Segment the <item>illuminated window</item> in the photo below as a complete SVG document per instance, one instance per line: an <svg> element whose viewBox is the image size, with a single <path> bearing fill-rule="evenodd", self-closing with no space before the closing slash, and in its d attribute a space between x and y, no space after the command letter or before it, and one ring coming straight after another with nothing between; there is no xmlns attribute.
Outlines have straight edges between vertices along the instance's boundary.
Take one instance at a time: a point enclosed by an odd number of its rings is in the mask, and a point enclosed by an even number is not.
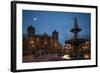
<svg viewBox="0 0 100 73"><path fill-rule="evenodd" d="M47 42L44 42L44 44L47 44Z"/></svg>
<svg viewBox="0 0 100 73"><path fill-rule="evenodd" d="M57 43L53 44L56 46L57 46Z"/></svg>
<svg viewBox="0 0 100 73"><path fill-rule="evenodd" d="M39 41L39 38L37 38L37 41Z"/></svg>
<svg viewBox="0 0 100 73"><path fill-rule="evenodd" d="M84 49L85 47L86 46L81 47Z"/></svg>
<svg viewBox="0 0 100 73"><path fill-rule="evenodd" d="M34 45L31 46L34 47Z"/></svg>
<svg viewBox="0 0 100 73"><path fill-rule="evenodd" d="M31 44L35 43L33 42L35 41L30 41Z"/></svg>
<svg viewBox="0 0 100 73"><path fill-rule="evenodd" d="M89 44L89 42L86 42L86 44Z"/></svg>

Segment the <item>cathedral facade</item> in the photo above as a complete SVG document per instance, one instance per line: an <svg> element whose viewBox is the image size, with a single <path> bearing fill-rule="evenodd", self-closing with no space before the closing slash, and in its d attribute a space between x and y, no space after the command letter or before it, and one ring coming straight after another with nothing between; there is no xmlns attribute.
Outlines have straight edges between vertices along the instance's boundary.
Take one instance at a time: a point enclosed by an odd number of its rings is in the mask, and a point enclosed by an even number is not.
<svg viewBox="0 0 100 73"><path fill-rule="evenodd" d="M41 55L52 54L56 55L54 54L61 56L63 55L63 47L59 42L59 36L58 38L59 34L56 30L52 32L52 36L49 36L45 31L45 33L41 35L37 34L35 34L35 29L31 24L27 29L27 37L24 41L23 39L24 43L23 41L23 47L24 51L25 49L27 50L23 52L23 55L29 54L33 54L34 57L40 56Z"/></svg>

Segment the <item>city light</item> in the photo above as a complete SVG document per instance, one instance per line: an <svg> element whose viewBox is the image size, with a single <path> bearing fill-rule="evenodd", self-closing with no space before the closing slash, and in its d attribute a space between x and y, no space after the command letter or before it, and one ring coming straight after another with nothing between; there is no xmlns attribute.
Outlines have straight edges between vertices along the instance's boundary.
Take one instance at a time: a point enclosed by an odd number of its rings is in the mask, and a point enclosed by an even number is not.
<svg viewBox="0 0 100 73"><path fill-rule="evenodd" d="M39 41L39 38L37 38L37 41Z"/></svg>
<svg viewBox="0 0 100 73"><path fill-rule="evenodd" d="M31 44L35 43L33 42L35 41L30 41Z"/></svg>
<svg viewBox="0 0 100 73"><path fill-rule="evenodd" d="M47 42L44 42L44 44L47 44Z"/></svg>
<svg viewBox="0 0 100 73"><path fill-rule="evenodd" d="M89 55L86 54L85 53L84 58L90 58Z"/></svg>
<svg viewBox="0 0 100 73"><path fill-rule="evenodd" d="M65 55L61 58L66 59L70 59L70 56L69 55Z"/></svg>

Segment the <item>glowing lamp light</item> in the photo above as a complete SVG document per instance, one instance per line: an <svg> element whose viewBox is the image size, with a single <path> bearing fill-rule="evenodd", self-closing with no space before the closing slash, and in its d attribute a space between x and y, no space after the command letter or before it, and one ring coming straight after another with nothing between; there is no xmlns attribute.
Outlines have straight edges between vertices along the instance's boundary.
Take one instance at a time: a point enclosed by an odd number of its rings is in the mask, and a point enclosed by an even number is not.
<svg viewBox="0 0 100 73"><path fill-rule="evenodd" d="M66 59L70 59L70 56L69 55L65 55L61 58Z"/></svg>
<svg viewBox="0 0 100 73"><path fill-rule="evenodd" d="M34 45L31 46L34 47Z"/></svg>
<svg viewBox="0 0 100 73"><path fill-rule="evenodd" d="M89 58L89 55L86 55L85 53L84 58Z"/></svg>
<svg viewBox="0 0 100 73"><path fill-rule="evenodd" d="M37 38L37 41L39 41L39 38Z"/></svg>
<svg viewBox="0 0 100 73"><path fill-rule="evenodd" d="M89 44L89 42L86 42L86 44Z"/></svg>
<svg viewBox="0 0 100 73"><path fill-rule="evenodd" d="M31 44L35 43L33 42L35 41L30 41Z"/></svg>
<svg viewBox="0 0 100 73"><path fill-rule="evenodd" d="M56 42L55 45L56 46L57 46Z"/></svg>
<svg viewBox="0 0 100 73"><path fill-rule="evenodd" d="M47 42L44 42L44 44L47 44Z"/></svg>

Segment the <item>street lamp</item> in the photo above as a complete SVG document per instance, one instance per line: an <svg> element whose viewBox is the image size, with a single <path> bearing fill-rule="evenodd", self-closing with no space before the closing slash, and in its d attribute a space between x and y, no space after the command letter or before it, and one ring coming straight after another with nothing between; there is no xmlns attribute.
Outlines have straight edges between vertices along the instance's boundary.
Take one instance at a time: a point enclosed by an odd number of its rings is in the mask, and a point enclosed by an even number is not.
<svg viewBox="0 0 100 73"><path fill-rule="evenodd" d="M32 44L35 42L32 40L29 42Z"/></svg>

